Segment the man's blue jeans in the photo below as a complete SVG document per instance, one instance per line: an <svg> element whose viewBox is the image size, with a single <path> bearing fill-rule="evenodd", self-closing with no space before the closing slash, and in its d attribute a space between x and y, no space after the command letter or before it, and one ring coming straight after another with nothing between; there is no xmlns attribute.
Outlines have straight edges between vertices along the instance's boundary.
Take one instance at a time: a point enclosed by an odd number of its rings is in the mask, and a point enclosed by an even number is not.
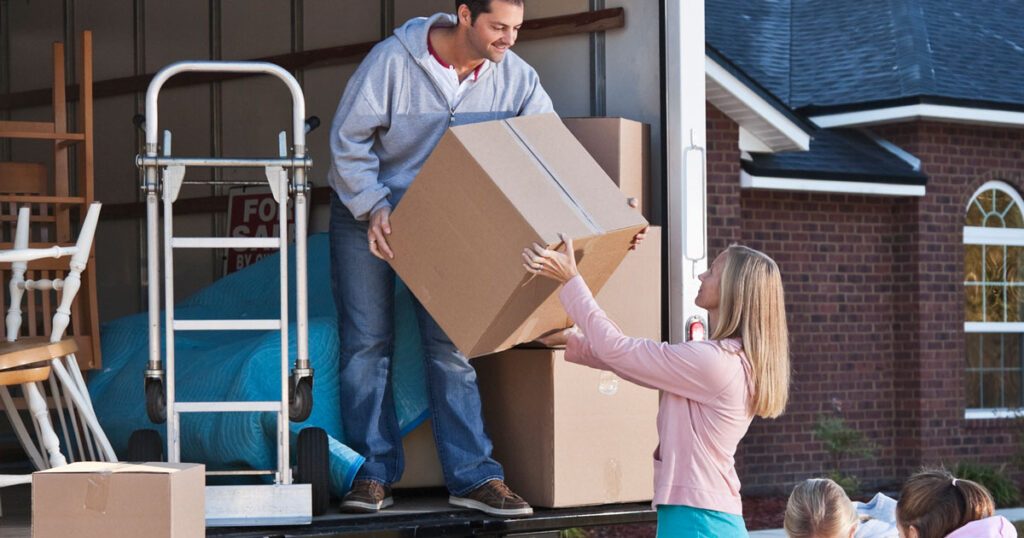
<svg viewBox="0 0 1024 538"><path fill-rule="evenodd" d="M387 263L373 256L368 247L367 222L356 220L332 192L330 229L331 281L339 321L340 351L340 389L345 443L367 459L356 475L356 480L372 480L388 485L398 481L404 469L401 439L391 388L391 360L394 348L394 272ZM424 356L427 388L432 417L433 432L447 486L455 496L463 496L491 479L503 477L503 469L491 456L492 445L484 429L475 371L420 303L414 300Z"/></svg>

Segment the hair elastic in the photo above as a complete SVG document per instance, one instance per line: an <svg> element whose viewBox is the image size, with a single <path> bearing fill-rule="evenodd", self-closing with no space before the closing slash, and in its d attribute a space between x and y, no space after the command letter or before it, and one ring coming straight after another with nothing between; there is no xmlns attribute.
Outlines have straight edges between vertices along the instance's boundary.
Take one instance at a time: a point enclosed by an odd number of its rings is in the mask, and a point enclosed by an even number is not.
<svg viewBox="0 0 1024 538"><path fill-rule="evenodd" d="M952 481L952 486L955 487L957 486L958 479L957 478L953 478Z"/></svg>

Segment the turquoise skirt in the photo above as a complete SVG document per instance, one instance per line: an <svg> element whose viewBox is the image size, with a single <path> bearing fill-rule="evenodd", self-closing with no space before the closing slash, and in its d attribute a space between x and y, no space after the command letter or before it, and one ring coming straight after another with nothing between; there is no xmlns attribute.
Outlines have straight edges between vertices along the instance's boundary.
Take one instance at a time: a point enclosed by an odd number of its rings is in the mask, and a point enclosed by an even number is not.
<svg viewBox="0 0 1024 538"><path fill-rule="evenodd" d="M717 511L678 505L657 505L657 538L693 537L698 538L726 538L739 537L746 538L748 534L742 517L738 515Z"/></svg>

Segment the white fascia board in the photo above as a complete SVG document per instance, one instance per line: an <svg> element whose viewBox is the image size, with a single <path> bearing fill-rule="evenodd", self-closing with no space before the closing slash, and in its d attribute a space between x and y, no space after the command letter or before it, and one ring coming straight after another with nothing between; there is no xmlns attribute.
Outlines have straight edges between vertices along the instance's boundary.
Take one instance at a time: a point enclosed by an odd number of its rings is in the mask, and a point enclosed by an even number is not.
<svg viewBox="0 0 1024 538"><path fill-rule="evenodd" d="M923 196L927 193L924 186L851 181L844 181L813 179L754 176L745 171L740 172L740 183L742 188L801 191L812 192L847 193L856 194L893 196Z"/></svg>
<svg viewBox="0 0 1024 538"><path fill-rule="evenodd" d="M706 77L721 87L746 107L773 126L782 135L791 142L793 147L785 149L808 151L811 138L809 133L780 112L767 101L712 59L705 55L705 67Z"/></svg>
<svg viewBox="0 0 1024 538"><path fill-rule="evenodd" d="M1019 127L1024 126L1024 112L1020 112L930 104L915 104L886 108L816 116L809 118L822 128L864 126L922 120L943 121L994 126L1004 126Z"/></svg>

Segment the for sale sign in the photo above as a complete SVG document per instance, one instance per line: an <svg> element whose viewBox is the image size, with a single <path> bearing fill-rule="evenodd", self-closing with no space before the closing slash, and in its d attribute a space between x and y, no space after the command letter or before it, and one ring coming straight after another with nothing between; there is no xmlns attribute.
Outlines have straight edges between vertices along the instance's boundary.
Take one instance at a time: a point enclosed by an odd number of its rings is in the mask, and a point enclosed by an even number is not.
<svg viewBox="0 0 1024 538"><path fill-rule="evenodd" d="M232 191L229 197L228 232L231 237L280 237L279 205L267 189L251 190L243 192ZM276 252L276 249L252 248L250 249L228 249L226 256L225 273L232 273ZM292 200L290 197L287 203L287 222L289 243L294 241L294 212Z"/></svg>

